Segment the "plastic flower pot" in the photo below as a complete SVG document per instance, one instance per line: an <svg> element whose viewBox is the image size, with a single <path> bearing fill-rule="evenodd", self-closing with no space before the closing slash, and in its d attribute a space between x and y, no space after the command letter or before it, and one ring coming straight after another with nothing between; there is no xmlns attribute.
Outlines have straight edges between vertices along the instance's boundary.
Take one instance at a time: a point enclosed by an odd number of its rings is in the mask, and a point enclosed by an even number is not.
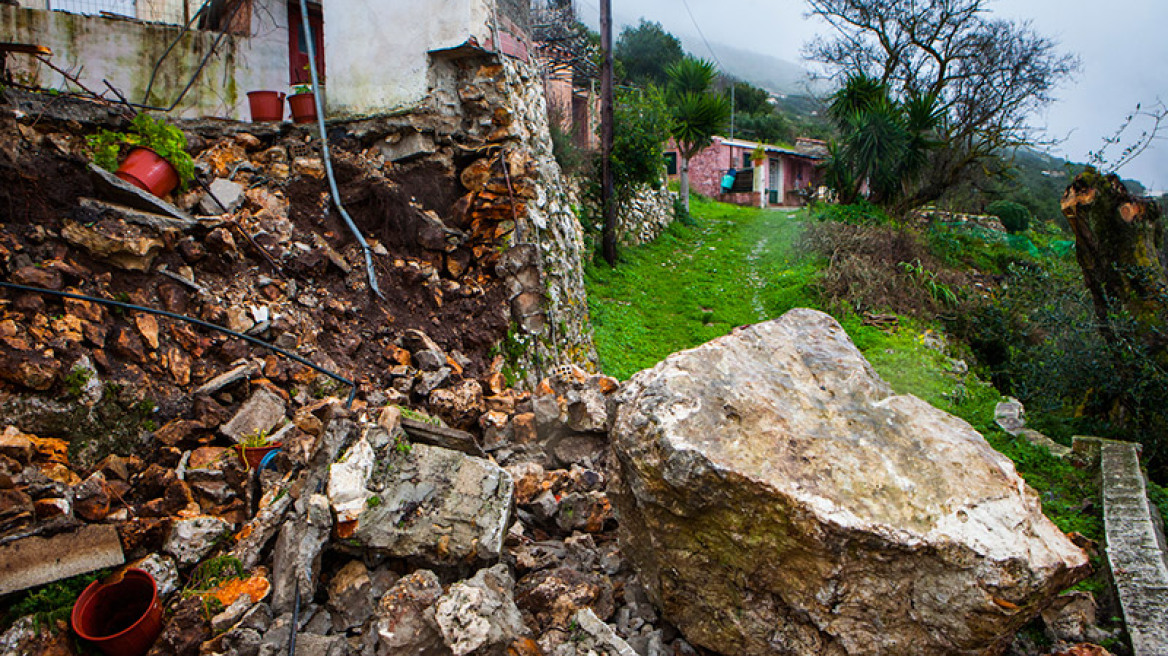
<svg viewBox="0 0 1168 656"><path fill-rule="evenodd" d="M315 122L317 118L314 93L299 93L288 97L288 101L293 117L293 122L299 124Z"/></svg>
<svg viewBox="0 0 1168 656"><path fill-rule="evenodd" d="M119 167L115 174L119 178L161 198L170 193L179 183L179 175L173 166L165 159L149 148L139 147L133 149Z"/></svg>
<svg viewBox="0 0 1168 656"><path fill-rule="evenodd" d="M262 446L254 447L238 446L242 458L249 469L255 469L259 467L264 457L270 452L282 448L282 443L278 442Z"/></svg>
<svg viewBox="0 0 1168 656"><path fill-rule="evenodd" d="M286 94L275 91L252 91L247 94L249 103L252 122L260 122L281 121L284 117L284 103Z"/></svg>
<svg viewBox="0 0 1168 656"><path fill-rule="evenodd" d="M125 571L121 580L109 583L93 582L79 596L73 608L71 619L74 631L82 638L96 647L108 656L142 656L150 649L162 629L162 609L155 582L150 574L140 569L133 568Z"/></svg>

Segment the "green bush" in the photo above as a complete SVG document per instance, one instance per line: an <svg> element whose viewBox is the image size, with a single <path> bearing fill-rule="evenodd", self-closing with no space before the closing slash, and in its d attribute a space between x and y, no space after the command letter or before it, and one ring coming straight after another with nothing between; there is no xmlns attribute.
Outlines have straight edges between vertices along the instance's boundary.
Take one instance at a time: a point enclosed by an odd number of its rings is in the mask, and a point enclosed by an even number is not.
<svg viewBox="0 0 1168 656"><path fill-rule="evenodd" d="M662 93L655 86L643 90L637 89L622 91L617 97L614 112L614 130L612 160L614 183L618 195L626 195L639 186L660 187L665 165L661 150L669 138L670 114Z"/></svg>
<svg viewBox="0 0 1168 656"><path fill-rule="evenodd" d="M1028 229L1031 217L1030 211L1024 206L1015 202L1002 200L990 203L986 208L986 213L999 218L1006 229L1011 233L1019 233L1024 232Z"/></svg>
<svg viewBox="0 0 1168 656"><path fill-rule="evenodd" d="M1025 402L1035 428L1065 442L1072 434L1090 434L1143 443L1144 457L1152 477L1162 483L1168 480L1168 375L1148 354L1148 346L1140 334L1136 323L1119 308L1108 314L1105 327L1111 338L1105 340L1091 298L1082 284L1078 267L1068 258L1008 268L1006 283L991 304L955 320L956 332L968 342L1001 391Z"/></svg>
<svg viewBox="0 0 1168 656"><path fill-rule="evenodd" d="M561 111L553 109L549 111L550 134L553 148L553 156L564 174L568 176L574 176L586 172L590 166L591 153L577 146L572 134L563 128L565 120Z"/></svg>

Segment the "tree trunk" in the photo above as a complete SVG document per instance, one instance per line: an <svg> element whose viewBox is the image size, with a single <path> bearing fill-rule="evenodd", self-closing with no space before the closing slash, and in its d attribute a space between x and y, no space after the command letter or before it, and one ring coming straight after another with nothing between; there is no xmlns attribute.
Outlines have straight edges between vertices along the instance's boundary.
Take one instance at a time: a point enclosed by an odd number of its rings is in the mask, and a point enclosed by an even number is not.
<svg viewBox="0 0 1168 656"><path fill-rule="evenodd" d="M1076 254L1106 339L1113 340L1117 337L1108 320L1117 310L1126 312L1153 359L1161 365L1168 365L1168 278L1158 256L1163 236L1160 208L1155 202L1132 196L1115 174L1102 175L1091 168L1076 177L1063 196L1061 207L1076 237Z"/></svg>
<svg viewBox="0 0 1168 656"><path fill-rule="evenodd" d="M690 204L689 163L689 159L682 154L679 154L679 192L687 214L690 210Z"/></svg>

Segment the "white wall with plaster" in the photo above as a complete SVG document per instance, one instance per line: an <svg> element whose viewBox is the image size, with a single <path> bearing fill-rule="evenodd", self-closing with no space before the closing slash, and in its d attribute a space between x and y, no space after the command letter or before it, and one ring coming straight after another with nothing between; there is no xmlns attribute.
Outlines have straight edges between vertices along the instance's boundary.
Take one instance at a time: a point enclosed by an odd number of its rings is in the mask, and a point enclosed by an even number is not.
<svg viewBox="0 0 1168 656"><path fill-rule="evenodd" d="M102 81L107 80L135 103L168 106L173 103L221 34L214 32L194 30L183 36L170 54L164 57L165 48L180 34L177 26L0 5L0 41L41 44L53 49L52 64L76 75L87 88L115 99ZM173 115L184 117L214 116L247 120L249 116L246 92L254 90L288 90L289 70L287 8L283 0L254 0L251 37L226 35ZM19 83L66 91L78 91L77 87L55 71L25 55L10 55L9 66ZM151 73L162 60L149 99L145 95Z"/></svg>
<svg viewBox="0 0 1168 656"><path fill-rule="evenodd" d="M379 113L419 103L426 99L429 89L429 51L458 47L472 39L484 46L492 42L493 0L349 0L323 3L326 59L328 71L328 113L330 117L358 116Z"/></svg>

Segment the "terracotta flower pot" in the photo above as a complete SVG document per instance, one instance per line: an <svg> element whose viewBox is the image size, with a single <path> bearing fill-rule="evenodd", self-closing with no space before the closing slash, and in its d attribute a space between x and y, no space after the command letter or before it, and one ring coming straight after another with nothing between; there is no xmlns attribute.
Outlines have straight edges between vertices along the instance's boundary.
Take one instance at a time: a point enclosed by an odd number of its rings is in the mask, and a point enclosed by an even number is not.
<svg viewBox="0 0 1168 656"><path fill-rule="evenodd" d="M259 467L263 459L268 453L282 448L282 442L278 442L263 446L255 447L238 446L241 457L244 461L249 469L255 469Z"/></svg>
<svg viewBox="0 0 1168 656"><path fill-rule="evenodd" d="M172 165L165 159L149 148L139 147L133 149L115 172L116 176L160 198L170 193L179 183L179 175Z"/></svg>
<svg viewBox="0 0 1168 656"><path fill-rule="evenodd" d="M314 122L317 120L317 116L315 102L315 94L310 92L295 94L288 97L288 101L292 114L294 123L300 124Z"/></svg>
<svg viewBox="0 0 1168 656"><path fill-rule="evenodd" d="M91 643L108 656L140 656L149 650L162 629L162 609L154 579L144 570L131 568L125 571L121 580L106 584L94 580L79 596L73 608L71 620L74 631L83 639Z"/></svg>
<svg viewBox="0 0 1168 656"><path fill-rule="evenodd" d="M274 91L253 91L248 93L248 98L252 122L282 121L284 117L284 103L286 94Z"/></svg>

